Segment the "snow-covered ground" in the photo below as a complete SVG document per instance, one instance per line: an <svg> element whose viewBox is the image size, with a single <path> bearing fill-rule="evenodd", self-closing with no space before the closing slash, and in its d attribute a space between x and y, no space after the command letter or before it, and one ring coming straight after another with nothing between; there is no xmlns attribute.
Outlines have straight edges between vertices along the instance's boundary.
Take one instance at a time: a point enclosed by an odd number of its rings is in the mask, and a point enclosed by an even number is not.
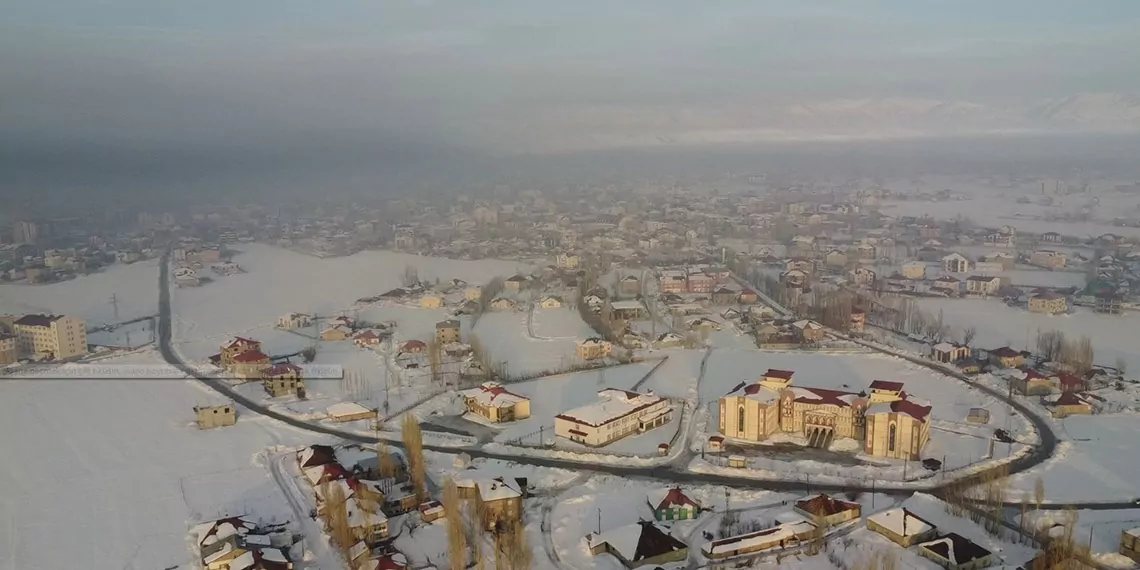
<svg viewBox="0 0 1140 570"><path fill-rule="evenodd" d="M149 260L131 264L117 264L110 266L101 272L58 283L38 285L22 283L10 283L0 284L0 314L52 313L73 315L85 319L89 327L97 325L124 321L139 317L157 314L158 290L158 260ZM115 319L115 308L111 301L113 295L118 306L118 320Z"/></svg>
<svg viewBox="0 0 1140 570"><path fill-rule="evenodd" d="M566 306L559 308L548 308L534 307L531 324L534 336L540 339L557 339L561 340L570 339L580 340L597 335L581 318L577 310Z"/></svg>
<svg viewBox="0 0 1140 570"><path fill-rule="evenodd" d="M549 338L532 338L527 331L527 311L501 311L482 314L474 328L474 332L493 360L506 362L506 373L508 377L558 371L581 363L575 352L578 328L576 324L564 330L557 330L551 325L544 329ZM553 309L559 311L570 312L565 309Z"/></svg>
<svg viewBox="0 0 1140 570"><path fill-rule="evenodd" d="M15 380L0 383L0 452L7 459L0 474L0 567L6 570L53 570L74 566L77 559L89 568L106 570L161 568L188 563L193 556L186 539L190 524L223 514L245 514L264 519L292 517L288 504L263 464L267 446L313 443L317 437L250 414L241 414L235 426L200 432L194 425L193 405L216 401L216 396L189 380L88 380L69 381ZM162 359L152 351L108 360L101 364L160 365Z"/></svg>
<svg viewBox="0 0 1140 570"><path fill-rule="evenodd" d="M1123 510L1079 510L1073 511L1035 510L1030 506L1026 518L1028 528L1038 532L1055 534L1064 533L1055 525L1072 526L1072 539L1077 543L1089 547L1094 559L1107 566L1118 568L1135 568L1135 562L1119 553L1122 532L1131 529L1140 528L1140 510L1135 509Z"/></svg>
<svg viewBox="0 0 1140 570"><path fill-rule="evenodd" d="M1054 422L1054 431L1060 440L1056 454L1046 462L1028 471L1011 477L1009 494L1012 500L1019 500L1025 492L1033 494L1038 476L1043 480L1048 501L1127 501L1140 496L1140 464L1135 460L1136 434L1140 432L1140 416L1134 412L1108 415L1074 416Z"/></svg>
<svg viewBox="0 0 1140 570"><path fill-rule="evenodd" d="M1007 345L1017 349L1035 350L1037 331L1060 330L1070 338L1088 335L1094 345L1096 363L1114 367L1117 358L1125 359L1131 370L1140 371L1140 353L1137 349L1136 334L1140 329L1140 313L1126 312L1120 315L1099 315L1079 306L1073 314L1050 316L1007 306L999 301L970 299L955 300L943 299L921 299L918 304L922 309L934 313L942 309L944 322L957 330L970 326L976 327L977 335L973 343L977 346L994 348Z"/></svg>

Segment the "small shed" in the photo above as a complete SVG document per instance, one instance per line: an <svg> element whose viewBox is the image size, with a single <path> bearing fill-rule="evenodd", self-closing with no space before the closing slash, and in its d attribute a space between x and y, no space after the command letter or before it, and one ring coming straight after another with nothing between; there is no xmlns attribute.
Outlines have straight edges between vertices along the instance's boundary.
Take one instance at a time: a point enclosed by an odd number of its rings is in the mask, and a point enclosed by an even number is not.
<svg viewBox="0 0 1140 570"><path fill-rule="evenodd" d="M729 467L738 468L746 468L748 463L747 458L743 456L739 455L732 455L728 457L728 463Z"/></svg>

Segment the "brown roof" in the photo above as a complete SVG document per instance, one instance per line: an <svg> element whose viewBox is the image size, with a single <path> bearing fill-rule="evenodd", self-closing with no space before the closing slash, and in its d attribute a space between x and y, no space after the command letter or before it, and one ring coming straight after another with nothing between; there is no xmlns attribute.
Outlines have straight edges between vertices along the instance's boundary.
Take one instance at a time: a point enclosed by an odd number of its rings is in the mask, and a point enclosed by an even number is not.
<svg viewBox="0 0 1140 570"><path fill-rule="evenodd" d="M700 505L692 499L685 495L680 488L671 488L662 500L653 508L658 509L667 509L676 506L692 506L699 509Z"/></svg>
<svg viewBox="0 0 1140 570"><path fill-rule="evenodd" d="M1021 355L1021 353L1007 346L989 351L991 355L996 356L1000 358L1009 358L1016 357Z"/></svg>
<svg viewBox="0 0 1140 570"><path fill-rule="evenodd" d="M897 382L876 380L870 384L869 388L873 390L901 391L905 385L901 382Z"/></svg>
<svg viewBox="0 0 1140 570"><path fill-rule="evenodd" d="M794 374L794 371L783 370L777 369L769 369L765 372L764 377L769 377L790 380Z"/></svg>
<svg viewBox="0 0 1140 570"><path fill-rule="evenodd" d="M36 314L28 314L13 322L17 325L41 327L50 327L52 323L61 318L63 316Z"/></svg>
<svg viewBox="0 0 1140 570"><path fill-rule="evenodd" d="M795 502L795 507L803 511L816 516L828 516L852 510L859 509L860 505L856 503L852 503L836 499L825 494L820 494L810 499L802 500Z"/></svg>
<svg viewBox="0 0 1140 570"><path fill-rule="evenodd" d="M632 562L648 559L687 548L686 544L664 532L660 527L649 521L640 521L642 531L639 538Z"/></svg>
<svg viewBox="0 0 1140 570"><path fill-rule="evenodd" d="M249 362L256 362L269 359L269 357L259 350L254 349L242 353L232 358L236 362L248 363Z"/></svg>

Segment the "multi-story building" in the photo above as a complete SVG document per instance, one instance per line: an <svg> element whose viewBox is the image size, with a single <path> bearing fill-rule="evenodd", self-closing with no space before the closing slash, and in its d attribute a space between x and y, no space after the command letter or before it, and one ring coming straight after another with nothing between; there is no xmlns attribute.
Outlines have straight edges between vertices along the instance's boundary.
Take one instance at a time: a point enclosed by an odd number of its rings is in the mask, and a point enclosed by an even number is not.
<svg viewBox="0 0 1140 570"><path fill-rule="evenodd" d="M236 406L232 403L228 403L219 405L199 406L193 407L196 417L196 422L199 429L210 429L220 427L228 426L236 424Z"/></svg>
<svg viewBox="0 0 1140 570"><path fill-rule="evenodd" d="M530 402L529 398L511 392L495 382L486 382L478 387L461 391L467 410L493 422L497 423L525 419L530 417Z"/></svg>
<svg viewBox="0 0 1140 570"><path fill-rule="evenodd" d="M435 339L438 344L445 344L455 342L459 342L460 338L460 322L457 320L446 320L438 322L435 326Z"/></svg>
<svg viewBox="0 0 1140 570"><path fill-rule="evenodd" d="M261 342L243 337L236 337L226 344L221 346L217 364L225 368L231 367L234 363L236 357L246 352L253 351L261 352Z"/></svg>
<svg viewBox="0 0 1140 570"><path fill-rule="evenodd" d="M1047 293L1035 294L1028 299L1028 310L1035 313L1056 314L1064 313L1068 311L1068 302L1066 297L1055 293Z"/></svg>
<svg viewBox="0 0 1140 570"><path fill-rule="evenodd" d="M2 366L15 363L18 359L17 354L17 335L0 331L0 366Z"/></svg>
<svg viewBox="0 0 1140 570"><path fill-rule="evenodd" d="M304 395L304 384L301 368L293 364L281 363L270 367L262 371L263 387L271 397L278 397L292 395Z"/></svg>
<svg viewBox="0 0 1140 570"><path fill-rule="evenodd" d="M835 436L863 440L867 454L902 458L909 449L916 455L929 438L929 404L911 399L902 393L902 383L882 382L873 383L869 398L855 393L818 388L792 387L793 371L769 369L759 381L751 384L742 383L719 401L719 430L724 436L745 441L762 441L776 433L800 433L806 437L810 446L826 448ZM903 444L902 436L910 437L911 432L900 429L917 431L916 445ZM872 417L875 424L867 425Z"/></svg>
<svg viewBox="0 0 1140 570"><path fill-rule="evenodd" d="M716 284L715 278L702 272L693 272L688 275L688 291L692 293L700 293L707 294L712 292Z"/></svg>
<svg viewBox="0 0 1140 570"><path fill-rule="evenodd" d="M41 358L48 357L58 360L66 359L84 355L88 353L86 330L84 321L75 317L51 315L34 314L24 316L13 321L13 332L16 337L16 349L17 357Z"/></svg>
<svg viewBox="0 0 1140 570"><path fill-rule="evenodd" d="M662 274L660 278L659 287L661 293L672 293L676 294L688 292L688 282L685 274L680 272L670 271Z"/></svg>
<svg viewBox="0 0 1140 570"><path fill-rule="evenodd" d="M971 263L969 259L958 253L952 253L942 258L943 270L949 273L965 273L970 271Z"/></svg>
<svg viewBox="0 0 1140 570"><path fill-rule="evenodd" d="M590 338L579 342L576 346L576 355L583 360L594 360L606 357L610 355L612 351L612 343L599 338Z"/></svg>
<svg viewBox="0 0 1140 570"><path fill-rule="evenodd" d="M600 447L627 436L644 432L668 423L672 418L672 408L667 400L652 393L640 393L616 389L605 389L598 392L599 401L555 415L555 435L575 442L594 447Z"/></svg>
<svg viewBox="0 0 1140 570"><path fill-rule="evenodd" d="M966 284L966 291L968 295L986 297L996 295L1001 288L1002 283L1001 278L988 276L972 275L965 280Z"/></svg>

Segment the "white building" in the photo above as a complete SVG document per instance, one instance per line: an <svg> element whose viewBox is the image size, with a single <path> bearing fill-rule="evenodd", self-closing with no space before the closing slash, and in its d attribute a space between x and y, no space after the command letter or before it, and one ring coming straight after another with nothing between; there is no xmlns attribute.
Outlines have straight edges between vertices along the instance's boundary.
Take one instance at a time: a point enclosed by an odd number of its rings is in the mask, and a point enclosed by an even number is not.
<svg viewBox="0 0 1140 570"><path fill-rule="evenodd" d="M638 434L668 423L672 418L672 408L667 400L650 392L644 394L616 389L605 389L598 392L599 401L555 415L555 435L589 446L600 447L632 434Z"/></svg>
<svg viewBox="0 0 1140 570"><path fill-rule="evenodd" d="M312 316L302 313L290 313L277 318L277 327L286 330L291 330L310 327L313 323Z"/></svg>

